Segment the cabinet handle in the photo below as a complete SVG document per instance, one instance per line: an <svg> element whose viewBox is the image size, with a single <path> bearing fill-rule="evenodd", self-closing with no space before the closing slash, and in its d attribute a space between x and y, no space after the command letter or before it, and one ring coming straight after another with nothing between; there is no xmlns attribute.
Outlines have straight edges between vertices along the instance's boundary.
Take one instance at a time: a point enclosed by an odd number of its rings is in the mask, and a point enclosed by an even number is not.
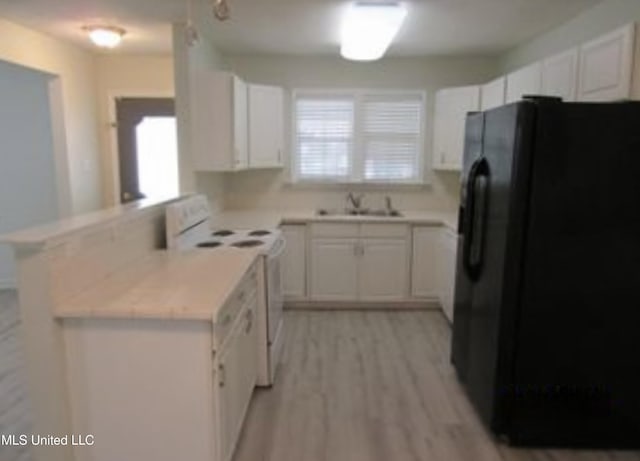
<svg viewBox="0 0 640 461"><path fill-rule="evenodd" d="M246 334L250 333L252 329L254 313L252 309L248 310L246 315L247 325L245 331Z"/></svg>
<svg viewBox="0 0 640 461"><path fill-rule="evenodd" d="M219 387L224 387L225 385L226 376L224 364L220 364L219 367Z"/></svg>

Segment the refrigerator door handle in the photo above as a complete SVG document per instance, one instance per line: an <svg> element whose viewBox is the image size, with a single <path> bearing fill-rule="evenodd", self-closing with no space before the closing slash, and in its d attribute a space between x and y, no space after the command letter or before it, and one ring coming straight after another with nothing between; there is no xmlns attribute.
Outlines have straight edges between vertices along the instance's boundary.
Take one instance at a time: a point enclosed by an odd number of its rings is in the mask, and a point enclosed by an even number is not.
<svg viewBox="0 0 640 461"><path fill-rule="evenodd" d="M484 238L484 232L488 197L487 196L489 180L489 166L486 158L480 158L471 166L467 184L467 200L465 212L466 231L464 236L463 257L463 266L470 279L476 281L479 277L482 269Z"/></svg>

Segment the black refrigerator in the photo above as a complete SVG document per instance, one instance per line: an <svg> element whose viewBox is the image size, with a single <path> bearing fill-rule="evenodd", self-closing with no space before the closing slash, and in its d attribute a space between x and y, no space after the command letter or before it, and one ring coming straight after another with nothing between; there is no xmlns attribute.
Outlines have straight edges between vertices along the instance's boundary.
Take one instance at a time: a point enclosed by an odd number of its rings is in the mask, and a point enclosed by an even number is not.
<svg viewBox="0 0 640 461"><path fill-rule="evenodd" d="M493 433L515 445L532 446L623 448L640 448L640 103L566 103L554 98L529 98L520 102L467 116L461 198L452 347L452 361L465 390L482 420Z"/></svg>

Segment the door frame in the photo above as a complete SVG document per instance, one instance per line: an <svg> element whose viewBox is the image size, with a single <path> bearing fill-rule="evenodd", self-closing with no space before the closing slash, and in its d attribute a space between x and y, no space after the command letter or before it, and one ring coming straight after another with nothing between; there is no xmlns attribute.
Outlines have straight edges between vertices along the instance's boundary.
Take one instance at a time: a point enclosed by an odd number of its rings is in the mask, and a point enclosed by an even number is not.
<svg viewBox="0 0 640 461"><path fill-rule="evenodd" d="M175 93L171 91L140 89L142 90L130 89L120 89L107 91L107 108L108 118L106 122L108 130L108 145L107 154L104 163L104 180L105 186L104 198L106 205L111 207L120 205L121 188L119 171L120 165L118 151L117 120L116 117L116 100L119 98L171 98L175 100Z"/></svg>

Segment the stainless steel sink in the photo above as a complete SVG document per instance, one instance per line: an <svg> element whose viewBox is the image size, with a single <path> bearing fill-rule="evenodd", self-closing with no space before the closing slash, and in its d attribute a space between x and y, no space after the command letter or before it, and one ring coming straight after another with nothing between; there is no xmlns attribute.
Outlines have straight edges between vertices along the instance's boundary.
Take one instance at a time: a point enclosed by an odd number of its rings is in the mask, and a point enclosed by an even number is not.
<svg viewBox="0 0 640 461"><path fill-rule="evenodd" d="M320 209L316 210L316 215L321 216L363 216L386 217L402 217L402 213L397 210L377 209L357 209L350 208L341 210L331 209Z"/></svg>

